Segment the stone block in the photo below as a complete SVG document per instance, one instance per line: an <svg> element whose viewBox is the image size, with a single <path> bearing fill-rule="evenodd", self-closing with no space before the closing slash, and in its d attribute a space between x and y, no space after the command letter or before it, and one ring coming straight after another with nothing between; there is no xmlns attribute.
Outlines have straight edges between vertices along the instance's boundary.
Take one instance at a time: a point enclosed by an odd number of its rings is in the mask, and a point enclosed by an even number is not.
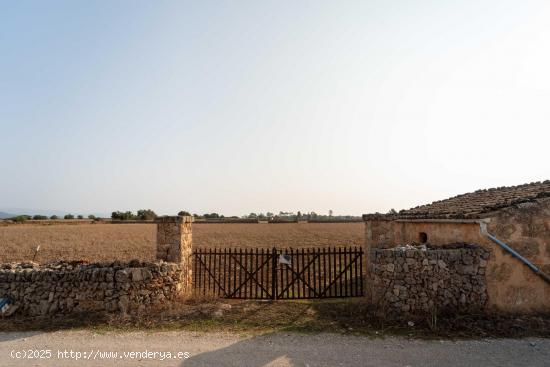
<svg viewBox="0 0 550 367"><path fill-rule="evenodd" d="M438 310L460 311L477 310L483 309L487 301L485 279L483 275L477 275L486 268L486 260L482 258L487 251L472 248L466 249L444 249L430 250L423 252L415 251L412 257L405 252L389 250L394 255L376 256L375 269L381 269L377 274L377 284L393 285L390 292L381 293L382 301L390 307L390 312L399 313L418 312L432 309L436 306Z"/></svg>

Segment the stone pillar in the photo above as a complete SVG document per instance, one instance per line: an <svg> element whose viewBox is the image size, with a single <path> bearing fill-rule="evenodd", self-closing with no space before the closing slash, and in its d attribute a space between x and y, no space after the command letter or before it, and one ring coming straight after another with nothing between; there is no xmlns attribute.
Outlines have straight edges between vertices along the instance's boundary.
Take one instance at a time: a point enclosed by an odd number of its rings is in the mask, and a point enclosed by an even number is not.
<svg viewBox="0 0 550 367"><path fill-rule="evenodd" d="M157 227L157 248L156 259L177 264L180 270L180 274L176 290L177 296L182 297L190 296L192 290L192 227L193 217L189 216L165 216L156 219Z"/></svg>
<svg viewBox="0 0 550 367"><path fill-rule="evenodd" d="M157 249L156 256L157 260L176 263L186 266L190 259L192 252L192 227L193 217L189 216L165 216L156 218L157 228Z"/></svg>
<svg viewBox="0 0 550 367"><path fill-rule="evenodd" d="M366 275L370 275L371 267L371 251L373 246L372 229L372 221L368 220L365 220L365 240L363 248L364 252L364 257L365 263L364 271Z"/></svg>

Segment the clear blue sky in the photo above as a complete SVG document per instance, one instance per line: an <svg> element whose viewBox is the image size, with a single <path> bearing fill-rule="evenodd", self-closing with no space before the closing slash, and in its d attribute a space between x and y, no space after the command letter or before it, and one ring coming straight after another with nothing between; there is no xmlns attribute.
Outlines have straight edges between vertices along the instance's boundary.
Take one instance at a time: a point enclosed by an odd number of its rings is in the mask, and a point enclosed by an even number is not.
<svg viewBox="0 0 550 367"><path fill-rule="evenodd" d="M202 213L215 211L230 215L264 211L295 210L357 214L405 208L476 189L550 179L550 21L550 1L522 1L367 1L0 1L0 9L0 208L12 207L63 210L86 213L151 208L160 213L174 213L181 209Z"/></svg>

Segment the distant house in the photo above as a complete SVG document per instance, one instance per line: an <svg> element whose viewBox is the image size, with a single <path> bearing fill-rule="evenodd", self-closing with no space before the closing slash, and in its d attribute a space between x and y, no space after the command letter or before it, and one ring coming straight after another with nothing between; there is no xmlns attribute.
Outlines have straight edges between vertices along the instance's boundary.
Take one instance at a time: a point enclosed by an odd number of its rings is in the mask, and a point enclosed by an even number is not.
<svg viewBox="0 0 550 367"><path fill-rule="evenodd" d="M488 297L488 307L494 310L512 312L539 311L546 312L550 311L550 285L540 273L550 274L550 180L509 187L499 187L460 195L444 200L387 215L373 214L362 215L366 225L365 245L367 253L373 248L388 248L404 244L419 243L428 243L435 247L453 243L467 243L478 244L492 252L487 265L486 277ZM539 270L539 274L495 242L495 238L507 245L529 261Z"/></svg>

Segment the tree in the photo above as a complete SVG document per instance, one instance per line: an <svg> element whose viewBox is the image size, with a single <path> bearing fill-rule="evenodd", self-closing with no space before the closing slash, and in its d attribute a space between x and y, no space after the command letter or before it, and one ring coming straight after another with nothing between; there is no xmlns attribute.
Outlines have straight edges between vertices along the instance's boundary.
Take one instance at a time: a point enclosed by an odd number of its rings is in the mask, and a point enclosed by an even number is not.
<svg viewBox="0 0 550 367"><path fill-rule="evenodd" d="M96 216L94 215L88 215L88 219L93 220L97 219L96 218Z"/></svg>
<svg viewBox="0 0 550 367"><path fill-rule="evenodd" d="M79 219L83 219L84 218L83 215L78 215L77 218Z"/></svg>
<svg viewBox="0 0 550 367"><path fill-rule="evenodd" d="M183 211L183 210L179 212L178 215L179 216L191 216L191 214L189 212L185 211Z"/></svg>
<svg viewBox="0 0 550 367"><path fill-rule="evenodd" d="M142 209L137 211L137 218L141 220L153 220L157 217L156 213L153 210L149 209Z"/></svg>
<svg viewBox="0 0 550 367"><path fill-rule="evenodd" d="M269 212L267 212L266 215L268 218L271 218L275 215L273 213Z"/></svg>
<svg viewBox="0 0 550 367"><path fill-rule="evenodd" d="M12 221L19 222L23 222L32 218L28 215L21 215L11 218Z"/></svg>
<svg viewBox="0 0 550 367"><path fill-rule="evenodd" d="M66 214L64 217L64 219L74 219L74 215L70 214Z"/></svg>
<svg viewBox="0 0 550 367"><path fill-rule="evenodd" d="M249 219L254 219L258 218L258 215L255 213L250 213L248 216Z"/></svg>
<svg viewBox="0 0 550 367"><path fill-rule="evenodd" d="M397 213L397 211L395 209L391 208L388 212L387 214L392 215L398 214Z"/></svg>
<svg viewBox="0 0 550 367"><path fill-rule="evenodd" d="M116 212L112 212L111 218L115 220L129 220L136 219L136 216L130 211L123 212L117 211Z"/></svg>
<svg viewBox="0 0 550 367"><path fill-rule="evenodd" d="M333 210L329 210L329 217L332 217L333 215Z"/></svg>
<svg viewBox="0 0 550 367"><path fill-rule="evenodd" d="M47 220L48 218L47 216L41 215L34 215L32 219L35 220Z"/></svg>
<svg viewBox="0 0 550 367"><path fill-rule="evenodd" d="M57 220L58 218L58 216L57 215L53 215L49 218L52 220Z"/></svg>

